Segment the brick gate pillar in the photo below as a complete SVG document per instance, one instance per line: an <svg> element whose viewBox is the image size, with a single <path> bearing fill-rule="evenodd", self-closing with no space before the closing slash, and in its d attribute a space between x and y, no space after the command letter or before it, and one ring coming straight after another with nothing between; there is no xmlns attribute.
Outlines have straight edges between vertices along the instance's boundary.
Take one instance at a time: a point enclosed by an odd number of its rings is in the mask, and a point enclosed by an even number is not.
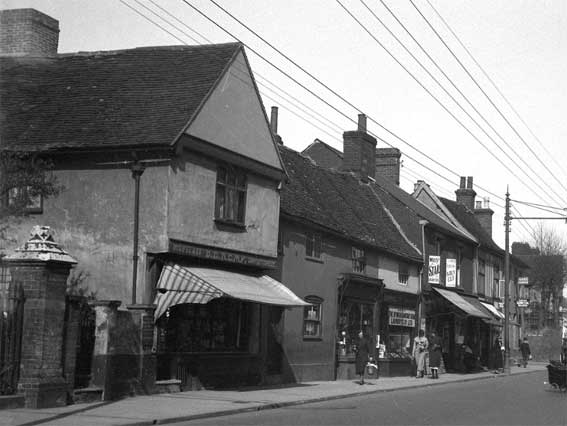
<svg viewBox="0 0 567 426"><path fill-rule="evenodd" d="M139 345L137 349L139 366L137 381L141 387L140 391L146 394L150 394L155 392L156 373L156 360L154 334L154 312L157 305L135 304L127 306L128 311L131 313L133 321L139 334Z"/></svg>
<svg viewBox="0 0 567 426"><path fill-rule="evenodd" d="M77 262L54 242L49 227L35 226L31 233L31 238L22 247L3 259L9 267L13 285L21 286L25 297L20 368L18 384L18 392L25 396L25 406L31 408L41 408L66 405L68 386L63 374L62 362L66 285L70 270Z"/></svg>

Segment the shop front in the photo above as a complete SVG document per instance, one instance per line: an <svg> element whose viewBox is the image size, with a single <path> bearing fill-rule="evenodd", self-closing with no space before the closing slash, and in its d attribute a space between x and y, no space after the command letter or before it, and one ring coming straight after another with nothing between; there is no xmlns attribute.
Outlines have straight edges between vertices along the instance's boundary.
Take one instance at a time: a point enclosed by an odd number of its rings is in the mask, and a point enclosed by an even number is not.
<svg viewBox="0 0 567 426"><path fill-rule="evenodd" d="M411 375L411 346L414 335L415 337L417 295L409 294L385 290L382 304L379 333L377 337L378 361L380 375L387 377Z"/></svg>
<svg viewBox="0 0 567 426"><path fill-rule="evenodd" d="M342 274L339 278L339 291L337 327L338 332L336 374L336 380L355 379L355 359L359 332L362 331L370 343L370 348L375 348L377 340L377 331L379 327L380 309L379 302L383 287L382 280L357 274Z"/></svg>
<svg viewBox="0 0 567 426"><path fill-rule="evenodd" d="M448 372L470 372L480 367L478 360L482 357L483 347L482 328L486 321L492 320L492 316L469 300L459 292L434 287L427 300L426 307L426 314L428 327L427 332L436 331L442 341L443 363Z"/></svg>
<svg viewBox="0 0 567 426"><path fill-rule="evenodd" d="M269 348L267 340L270 319L274 310L280 312L284 307L309 306L281 283L263 274L185 264L167 263L161 272L156 288L156 309L154 318L157 329L157 380L180 380L182 389L218 388L242 385L261 384L268 368Z"/></svg>

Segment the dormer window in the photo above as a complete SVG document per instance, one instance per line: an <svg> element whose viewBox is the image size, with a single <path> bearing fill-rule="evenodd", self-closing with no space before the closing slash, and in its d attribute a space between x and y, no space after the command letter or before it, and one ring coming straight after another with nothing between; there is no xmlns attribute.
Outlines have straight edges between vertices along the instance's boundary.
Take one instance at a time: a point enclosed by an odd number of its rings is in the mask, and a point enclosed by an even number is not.
<svg viewBox="0 0 567 426"><path fill-rule="evenodd" d="M245 211L246 203L247 181L245 172L235 167L228 165L223 165L218 167L217 172L215 209L215 220L231 224L241 225L245 225Z"/></svg>

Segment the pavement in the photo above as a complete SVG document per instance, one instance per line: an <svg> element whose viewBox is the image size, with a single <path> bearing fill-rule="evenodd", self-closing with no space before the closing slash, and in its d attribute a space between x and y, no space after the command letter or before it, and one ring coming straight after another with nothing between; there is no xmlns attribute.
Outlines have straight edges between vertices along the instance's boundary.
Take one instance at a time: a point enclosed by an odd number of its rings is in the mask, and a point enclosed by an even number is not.
<svg viewBox="0 0 567 426"><path fill-rule="evenodd" d="M44 409L8 409L0 411L0 425L59 425L147 425L172 423L253 411L257 411L358 396L381 392L389 392L411 388L440 386L451 383L479 380L492 380L506 378L507 374L495 374L489 371L468 374L440 374L439 379L406 377L385 377L369 380L363 385L351 380L310 382L270 387L257 387L232 390L206 390L132 397L110 402L99 402ZM531 362L526 368L511 366L511 375L526 374L544 371L547 363Z"/></svg>

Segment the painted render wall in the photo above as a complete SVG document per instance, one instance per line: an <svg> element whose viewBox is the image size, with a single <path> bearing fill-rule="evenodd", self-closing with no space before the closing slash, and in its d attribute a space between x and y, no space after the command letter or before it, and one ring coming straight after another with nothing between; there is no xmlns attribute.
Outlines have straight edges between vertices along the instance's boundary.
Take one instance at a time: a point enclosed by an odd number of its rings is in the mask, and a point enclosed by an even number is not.
<svg viewBox="0 0 567 426"><path fill-rule="evenodd" d="M70 275L75 276L82 272L86 277L80 286L95 293L98 300L109 299L121 300L123 304L131 303L131 282L134 209L134 183L130 169L80 169L54 171L64 189L57 197L44 200L43 213L21 218L8 218L4 232L0 236L0 251L7 252L22 245L29 239L29 233L33 225L47 225L51 227L56 241L79 262ZM140 214L138 288L138 302L147 302L144 290L145 252L165 249L165 243L167 167L153 167L146 169L141 178L140 201Z"/></svg>
<svg viewBox="0 0 567 426"><path fill-rule="evenodd" d="M282 269L278 271L281 282L302 298L312 294L324 299L322 307L322 339L316 340L303 338L303 309L293 309L285 311L283 344L285 360L294 380L301 382L313 380L334 380L335 370L335 357L337 333L338 274L352 272L351 251L353 244L349 242L327 234L322 234L322 251L321 262L305 257L305 233L310 227L283 219L280 223L280 234L282 239L283 255L278 259ZM367 264L366 275L370 277L379 278L393 282L394 275L397 284L398 262L366 249ZM417 266L412 266L410 270L411 275L407 289L411 292L418 288ZM391 288L403 287L396 284Z"/></svg>
<svg viewBox="0 0 567 426"><path fill-rule="evenodd" d="M277 254L277 243L279 212L279 193L277 189L277 182L249 173L248 177L245 222L245 230L216 224L214 220L217 165L215 161L193 153L186 153L182 165L170 171L169 185L167 236L172 239L256 254L275 258Z"/></svg>

